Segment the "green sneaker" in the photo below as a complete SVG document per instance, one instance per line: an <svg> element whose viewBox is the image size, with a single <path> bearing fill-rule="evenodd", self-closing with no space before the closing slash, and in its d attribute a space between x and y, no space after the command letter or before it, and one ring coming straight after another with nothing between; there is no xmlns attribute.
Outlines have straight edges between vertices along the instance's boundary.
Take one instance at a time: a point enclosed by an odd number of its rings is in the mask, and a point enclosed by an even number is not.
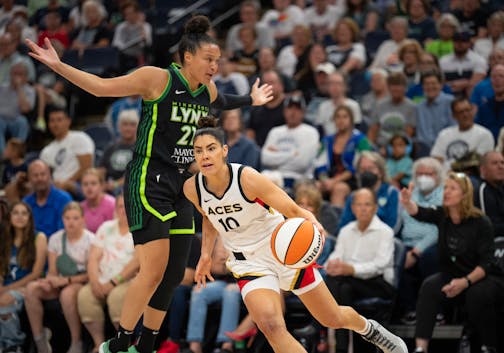
<svg viewBox="0 0 504 353"><path fill-rule="evenodd" d="M109 349L109 344L110 340L108 340L104 342L99 346L99 353L111 353Z"/></svg>

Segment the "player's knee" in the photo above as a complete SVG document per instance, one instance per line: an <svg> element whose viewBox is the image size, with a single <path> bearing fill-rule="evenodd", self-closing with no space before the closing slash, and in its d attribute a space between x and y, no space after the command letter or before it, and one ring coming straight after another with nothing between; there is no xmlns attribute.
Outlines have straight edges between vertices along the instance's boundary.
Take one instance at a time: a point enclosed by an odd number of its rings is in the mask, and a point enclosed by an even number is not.
<svg viewBox="0 0 504 353"><path fill-rule="evenodd" d="M142 283L145 287L150 289L153 288L157 288L163 279L164 273L164 267L162 270L158 268L156 269L151 269L143 271L141 269L139 273L138 272L137 279L135 280L142 282Z"/></svg>
<svg viewBox="0 0 504 353"><path fill-rule="evenodd" d="M287 331L285 322L281 316L280 318L274 317L264 317L258 319L256 323L265 336L269 338L274 337L279 337L282 333Z"/></svg>

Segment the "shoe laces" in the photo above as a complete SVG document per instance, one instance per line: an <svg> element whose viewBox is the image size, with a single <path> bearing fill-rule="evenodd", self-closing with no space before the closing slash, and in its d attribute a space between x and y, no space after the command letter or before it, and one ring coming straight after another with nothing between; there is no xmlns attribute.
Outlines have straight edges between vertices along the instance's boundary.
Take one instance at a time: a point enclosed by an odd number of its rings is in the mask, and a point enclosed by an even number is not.
<svg viewBox="0 0 504 353"><path fill-rule="evenodd" d="M376 343L378 346L383 347L391 351L392 351L398 346L390 340L390 339L380 332L380 330L376 327L372 326L372 329L370 333L367 337L364 338L368 339L371 342Z"/></svg>

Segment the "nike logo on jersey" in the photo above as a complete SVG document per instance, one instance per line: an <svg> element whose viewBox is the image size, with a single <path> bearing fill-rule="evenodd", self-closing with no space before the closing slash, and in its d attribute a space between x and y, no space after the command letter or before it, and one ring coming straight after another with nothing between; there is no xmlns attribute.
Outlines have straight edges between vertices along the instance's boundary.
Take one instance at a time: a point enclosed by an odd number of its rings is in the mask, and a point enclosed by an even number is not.
<svg viewBox="0 0 504 353"><path fill-rule="evenodd" d="M209 199L204 199L204 202L208 202L212 200L211 198Z"/></svg>
<svg viewBox="0 0 504 353"><path fill-rule="evenodd" d="M179 95L185 93L186 91L185 90L179 91L180 90L175 90L175 94Z"/></svg>
<svg viewBox="0 0 504 353"><path fill-rule="evenodd" d="M159 184L160 177L160 174L158 174L157 176L156 174L156 179Z"/></svg>

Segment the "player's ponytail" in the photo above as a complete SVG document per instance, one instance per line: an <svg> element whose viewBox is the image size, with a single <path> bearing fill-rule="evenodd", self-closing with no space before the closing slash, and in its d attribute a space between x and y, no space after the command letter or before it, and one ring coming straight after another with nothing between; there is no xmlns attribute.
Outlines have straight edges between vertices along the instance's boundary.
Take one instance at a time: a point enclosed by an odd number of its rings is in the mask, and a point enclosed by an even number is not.
<svg viewBox="0 0 504 353"><path fill-rule="evenodd" d="M221 128L217 127L219 121L215 116L209 115L204 117L200 117L198 124L198 128L196 132L194 137L194 141L196 141L197 137L205 135L210 135L217 139L221 145L225 145L225 136L224 132Z"/></svg>
<svg viewBox="0 0 504 353"><path fill-rule="evenodd" d="M197 49L200 48L203 43L218 44L216 40L208 35L207 32L210 30L211 26L209 19L205 16L201 15L197 15L188 20L184 28L184 33L181 39L179 44L178 51L181 63L184 64L184 56L185 52L190 52L191 54L195 54Z"/></svg>

